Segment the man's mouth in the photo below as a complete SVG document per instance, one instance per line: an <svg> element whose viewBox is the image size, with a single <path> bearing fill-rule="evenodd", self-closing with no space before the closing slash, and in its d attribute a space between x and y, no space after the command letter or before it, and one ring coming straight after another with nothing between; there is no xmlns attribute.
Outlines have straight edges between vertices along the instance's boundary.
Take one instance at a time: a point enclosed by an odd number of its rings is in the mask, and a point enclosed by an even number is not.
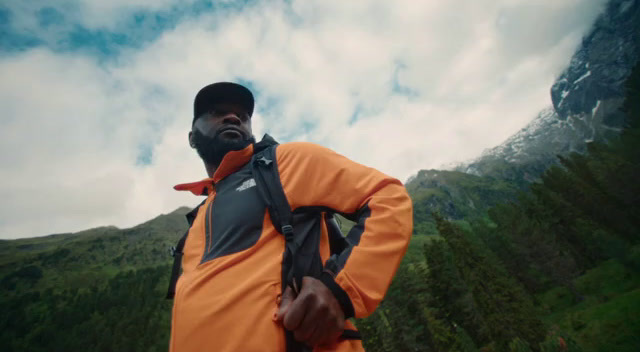
<svg viewBox="0 0 640 352"><path fill-rule="evenodd" d="M220 133L220 134L226 136L224 137L240 138L244 138L244 133L238 129L234 127L230 127L223 129Z"/></svg>

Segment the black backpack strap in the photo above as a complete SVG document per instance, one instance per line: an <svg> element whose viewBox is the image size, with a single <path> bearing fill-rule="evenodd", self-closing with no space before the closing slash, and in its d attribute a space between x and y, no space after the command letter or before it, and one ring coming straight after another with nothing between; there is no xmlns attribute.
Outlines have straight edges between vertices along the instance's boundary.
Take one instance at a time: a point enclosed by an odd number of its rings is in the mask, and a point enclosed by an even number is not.
<svg viewBox="0 0 640 352"><path fill-rule="evenodd" d="M274 227L285 237L285 249L282 266L283 284L282 291L289 285L297 295L301 286L303 274L297 259L301 257L298 253L300 248L300 239L294 236L293 221L293 215L282 186L277 168L275 154L276 144L263 149L254 155L252 162L252 171L259 193L266 204ZM293 332L285 330L286 344L286 352L299 352L312 351L307 346L295 340Z"/></svg>
<svg viewBox="0 0 640 352"><path fill-rule="evenodd" d="M172 270L166 299L173 299L175 295L175 292L177 281L181 273L181 265L183 253L184 245L190 229L187 229L183 236L179 240L176 246L171 248L171 254L174 259L172 267Z"/></svg>
<svg viewBox="0 0 640 352"><path fill-rule="evenodd" d="M283 258L283 284L290 285L297 295L301 286L302 274L298 272L294 274L295 258L298 252L300 243L300 239L294 236L293 225L293 215L281 183L277 167L275 151L276 145L264 149L255 155L252 162L252 171L259 191L268 208L271 219L274 226L285 238L285 252Z"/></svg>
<svg viewBox="0 0 640 352"><path fill-rule="evenodd" d="M252 170L258 190L266 204L274 227L285 237L285 252L283 256L283 291L287 284L298 294L302 284L303 276L312 275L323 281L334 294L339 293L346 295L342 289L337 289L333 280L323 280L322 265L318 249L319 239L319 234L311 231L300 231L294 234L293 214L285 194L278 172L275 153L276 145L258 151L252 162ZM336 220L331 213L325 213L325 222L328 228L331 251L333 253L340 253L351 245L343 235ZM309 351L311 349L294 340L292 332L286 331L287 351ZM357 338L358 332L346 330L340 338ZM354 315L347 310L345 314ZM344 297L335 297L339 299Z"/></svg>
<svg viewBox="0 0 640 352"><path fill-rule="evenodd" d="M179 240L176 246L170 248L171 254L174 258L170 280L168 289L166 299L173 299L175 295L175 292L178 278L181 274L181 268L183 252L184 246L190 229L196 216L198 209L206 202L206 198L202 203L185 215L186 216L189 227L184 234Z"/></svg>

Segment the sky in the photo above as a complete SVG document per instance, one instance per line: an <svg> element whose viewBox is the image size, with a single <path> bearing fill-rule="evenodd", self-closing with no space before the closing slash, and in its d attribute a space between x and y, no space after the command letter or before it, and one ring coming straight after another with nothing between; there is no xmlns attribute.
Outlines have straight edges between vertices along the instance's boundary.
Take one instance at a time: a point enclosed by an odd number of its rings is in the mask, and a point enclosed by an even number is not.
<svg viewBox="0 0 640 352"><path fill-rule="evenodd" d="M174 184L206 178L203 164L188 143L187 134L191 126L193 97L200 88L215 81L232 81L246 84L256 96L256 108L252 121L257 140L266 132L280 142L309 141L322 145L404 181L421 169L441 168L479 156L483 150L499 145L551 104L549 89L603 8L607 0L369 0L281 0L209 1L200 0L24 1L0 0L0 238L9 239L78 231L99 226L129 227L182 206L196 206L202 199L171 188Z"/></svg>

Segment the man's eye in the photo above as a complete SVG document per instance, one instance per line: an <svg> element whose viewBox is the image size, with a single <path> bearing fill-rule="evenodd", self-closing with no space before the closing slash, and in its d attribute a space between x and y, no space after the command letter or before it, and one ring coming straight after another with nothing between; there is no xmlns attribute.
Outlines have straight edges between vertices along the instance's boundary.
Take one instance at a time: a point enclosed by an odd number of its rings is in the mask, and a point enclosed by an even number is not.
<svg viewBox="0 0 640 352"><path fill-rule="evenodd" d="M215 109L211 109L209 112L210 116L215 117L223 116L228 114L230 113L234 113L234 111L229 109L222 109L219 108ZM247 121L250 117L248 113L240 112L235 112L237 117L241 120L243 121Z"/></svg>
<svg viewBox="0 0 640 352"><path fill-rule="evenodd" d="M212 109L210 112L211 115L218 116L223 115L227 113L227 111L222 109Z"/></svg>

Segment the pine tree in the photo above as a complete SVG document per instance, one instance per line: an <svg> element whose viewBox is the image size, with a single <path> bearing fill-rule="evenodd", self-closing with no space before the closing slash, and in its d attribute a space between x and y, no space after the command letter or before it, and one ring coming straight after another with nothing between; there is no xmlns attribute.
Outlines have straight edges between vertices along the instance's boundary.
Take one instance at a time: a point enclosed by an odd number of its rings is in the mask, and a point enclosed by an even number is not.
<svg viewBox="0 0 640 352"><path fill-rule="evenodd" d="M463 279L455 263L454 257L447 243L441 240L436 240L425 245L425 255L428 266L427 279L432 300L430 306L435 308L436 317L446 321L450 324L452 330L457 325L461 326L471 335L473 340L481 342L490 340L490 335L485 321L477 306L470 289Z"/></svg>
<svg viewBox="0 0 640 352"><path fill-rule="evenodd" d="M444 238L452 252L455 265L462 279L471 291L474 308L482 317L491 342L496 342L496 348L501 351L507 351L509 342L518 337L523 339L533 345L537 345L544 338L544 330L542 322L538 319L532 303L526 293L507 273L479 242L470 240L467 235L458 227L434 213L440 234ZM481 339L481 343L488 343L487 339ZM468 330L469 334L473 336L473 332Z"/></svg>

